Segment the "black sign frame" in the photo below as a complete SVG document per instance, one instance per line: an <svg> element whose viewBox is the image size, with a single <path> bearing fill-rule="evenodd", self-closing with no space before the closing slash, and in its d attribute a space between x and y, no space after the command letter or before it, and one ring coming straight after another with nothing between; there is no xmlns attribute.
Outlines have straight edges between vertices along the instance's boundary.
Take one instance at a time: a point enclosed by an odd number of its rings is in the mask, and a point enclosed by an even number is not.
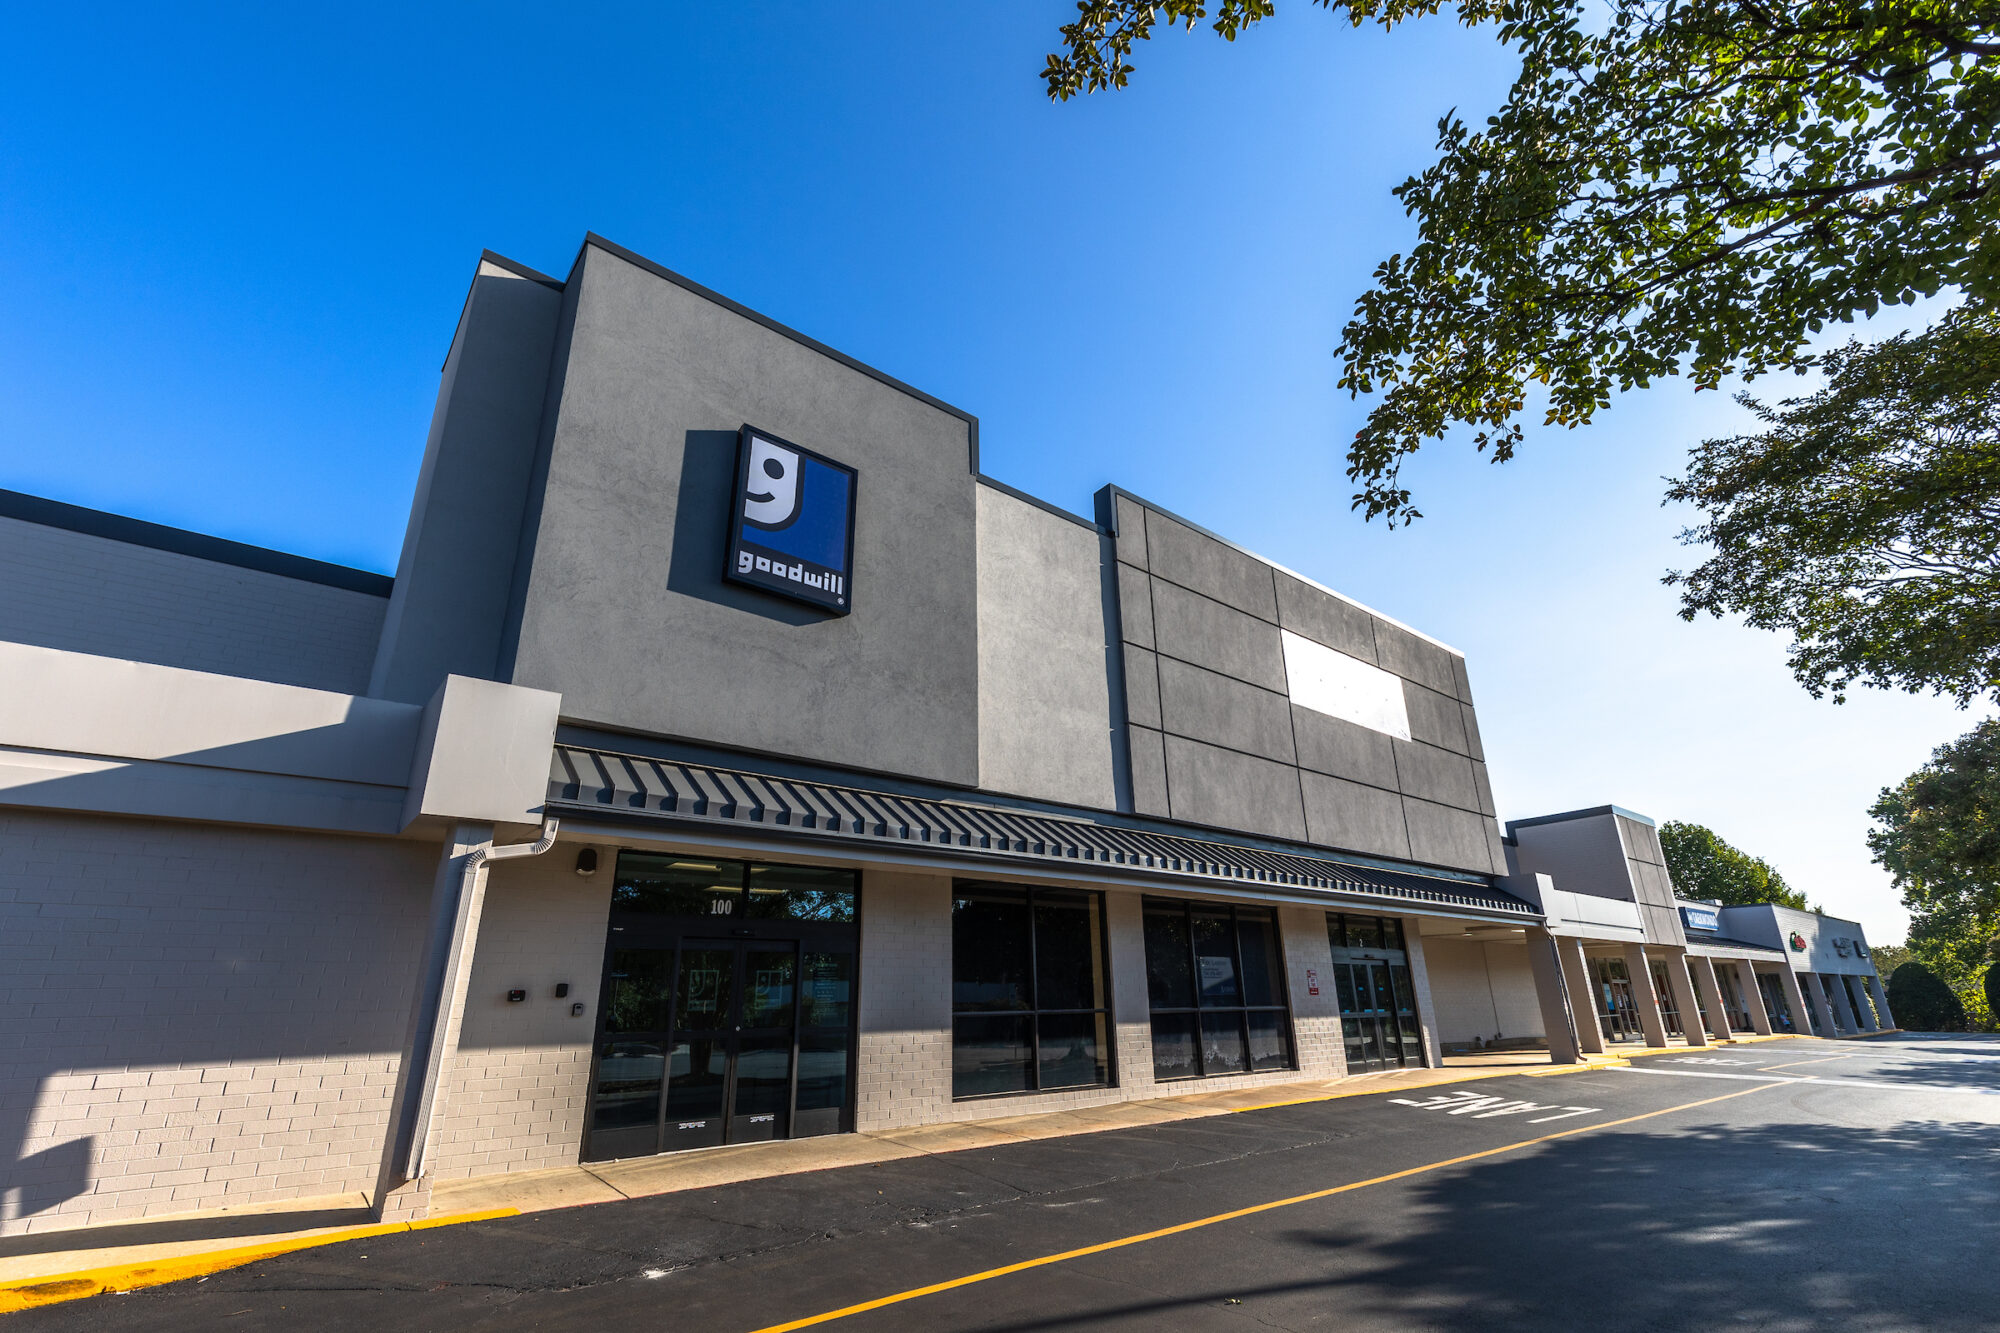
<svg viewBox="0 0 2000 1333"><path fill-rule="evenodd" d="M735 477L729 498L724 573L727 580L812 606L837 617L852 614L854 603L854 553L859 481L859 470L745 422L739 429ZM845 525L844 568L836 571L744 537L752 444L759 439L847 476ZM827 586L813 586L811 579L828 578ZM760 569L755 566L760 560L774 568Z"/></svg>

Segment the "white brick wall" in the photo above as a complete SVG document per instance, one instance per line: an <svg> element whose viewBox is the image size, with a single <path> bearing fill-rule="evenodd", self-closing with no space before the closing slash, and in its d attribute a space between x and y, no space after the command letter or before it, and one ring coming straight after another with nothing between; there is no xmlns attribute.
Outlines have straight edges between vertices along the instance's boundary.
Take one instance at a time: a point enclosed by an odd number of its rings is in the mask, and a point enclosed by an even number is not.
<svg viewBox="0 0 2000 1333"><path fill-rule="evenodd" d="M0 517L0 637L9 641L349 693L366 692L387 599L12 519Z"/></svg>
<svg viewBox="0 0 2000 1333"><path fill-rule="evenodd" d="M437 849L428 844L0 809L0 1234L38 1232L217 1206L353 1191L374 1185Z"/></svg>
<svg viewBox="0 0 2000 1333"><path fill-rule="evenodd" d="M493 865L489 878L460 1030L458 1051L433 1133L433 1172L446 1179L574 1164L580 1159L615 851L602 848L599 873L587 880L574 874L577 845L563 842L542 857ZM505 1000L508 989L526 989L530 998L517 1004ZM553 993L558 983L569 983L569 996L558 1000ZM577 1003L585 1005L581 1017L570 1014Z"/></svg>

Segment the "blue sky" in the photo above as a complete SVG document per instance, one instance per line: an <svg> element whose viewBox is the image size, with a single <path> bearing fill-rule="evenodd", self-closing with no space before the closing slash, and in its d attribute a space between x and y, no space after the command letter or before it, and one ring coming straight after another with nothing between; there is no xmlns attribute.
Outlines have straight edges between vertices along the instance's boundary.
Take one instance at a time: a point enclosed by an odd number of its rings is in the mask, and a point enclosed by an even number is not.
<svg viewBox="0 0 2000 1333"><path fill-rule="evenodd" d="M14 14L0 83L0 485L382 571L393 571L445 348L481 247L561 275L591 229L980 416L986 472L1074 510L1112 480L1466 651L1503 818L1608 802L1710 824L1888 943L1905 919L1863 844L1869 800L1974 720L1937 700L1862 694L1843 707L1812 700L1789 679L1781 640L1727 624L1683 625L1659 573L1695 562L1658 496L1692 442L1740 423L1727 396L1671 385L1627 398L1586 431L1531 433L1520 460L1495 469L1458 442L1431 448L1409 472L1427 519L1396 532L1351 516L1340 455L1365 409L1335 388L1337 334L1376 262L1412 240L1390 187L1428 162L1438 116L1495 107L1513 70L1489 37L1434 20L1390 34L1352 30L1299 1L1238 43L1170 32L1143 49L1133 89L1054 106L1036 76L1069 0L999 5L434 6L200 9L43 7Z"/></svg>

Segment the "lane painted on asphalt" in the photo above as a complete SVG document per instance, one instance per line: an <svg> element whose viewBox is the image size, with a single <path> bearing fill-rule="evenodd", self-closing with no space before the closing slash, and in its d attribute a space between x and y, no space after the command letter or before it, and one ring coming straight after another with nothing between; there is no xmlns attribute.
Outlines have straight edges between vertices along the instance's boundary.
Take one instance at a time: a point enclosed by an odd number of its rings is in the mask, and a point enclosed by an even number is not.
<svg viewBox="0 0 2000 1333"><path fill-rule="evenodd" d="M843 1319L936 1294L1083 1257L1138 1245L1239 1219L1328 1198L1590 1132L1618 1127L1745 1096L1789 1080L1761 1080L1756 1086L1617 1119L1586 1124L1338 1186L1265 1202L1149 1231L1034 1258L760 1328L754 1333L786 1333ZM1594 1108L1577 1108L1586 1113Z"/></svg>

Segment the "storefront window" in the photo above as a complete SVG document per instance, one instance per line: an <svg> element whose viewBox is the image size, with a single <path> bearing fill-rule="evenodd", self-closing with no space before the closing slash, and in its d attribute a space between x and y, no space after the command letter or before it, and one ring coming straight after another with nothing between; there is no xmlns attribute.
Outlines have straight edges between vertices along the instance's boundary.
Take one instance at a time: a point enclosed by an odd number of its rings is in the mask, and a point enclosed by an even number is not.
<svg viewBox="0 0 2000 1333"><path fill-rule="evenodd" d="M1110 1050L1101 894L962 883L955 890L953 914L953 1096L961 1098L1109 1084Z"/></svg>
<svg viewBox="0 0 2000 1333"><path fill-rule="evenodd" d="M1144 912L1149 994L1156 1079L1167 1080L1294 1067L1291 1028L1284 992L1276 922L1271 909L1147 899Z"/></svg>
<svg viewBox="0 0 2000 1333"><path fill-rule="evenodd" d="M708 860L658 853L623 851L619 854L612 903L613 912L669 917L721 917L792 920L850 924L855 922L857 871L833 868L760 864L729 860Z"/></svg>

